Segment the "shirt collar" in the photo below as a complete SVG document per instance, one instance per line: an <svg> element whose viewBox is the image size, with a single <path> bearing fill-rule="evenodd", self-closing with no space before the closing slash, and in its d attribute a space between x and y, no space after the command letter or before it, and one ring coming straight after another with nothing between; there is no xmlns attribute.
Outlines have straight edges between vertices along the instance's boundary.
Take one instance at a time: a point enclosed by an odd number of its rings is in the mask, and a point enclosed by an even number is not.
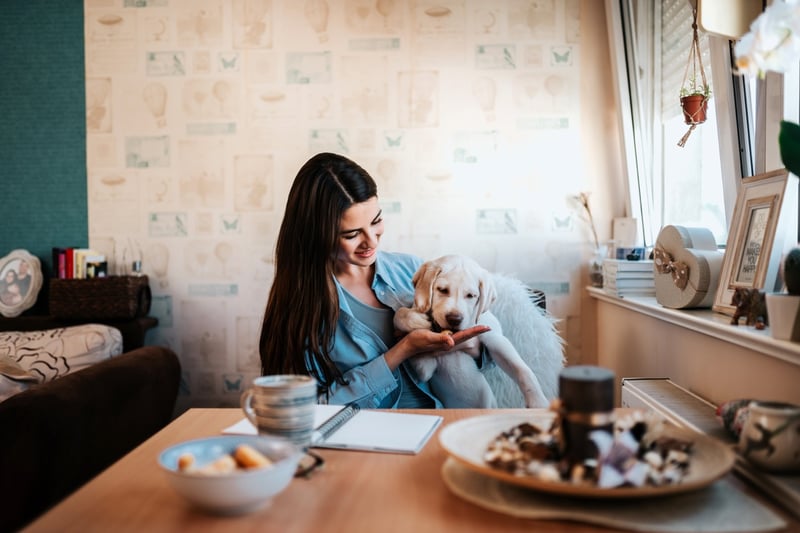
<svg viewBox="0 0 800 533"><path fill-rule="evenodd" d="M377 285L379 281L393 290L397 290L392 281L392 276L387 271L387 269L383 260L383 252L378 250L375 266L375 274L372 285L373 290Z"/></svg>

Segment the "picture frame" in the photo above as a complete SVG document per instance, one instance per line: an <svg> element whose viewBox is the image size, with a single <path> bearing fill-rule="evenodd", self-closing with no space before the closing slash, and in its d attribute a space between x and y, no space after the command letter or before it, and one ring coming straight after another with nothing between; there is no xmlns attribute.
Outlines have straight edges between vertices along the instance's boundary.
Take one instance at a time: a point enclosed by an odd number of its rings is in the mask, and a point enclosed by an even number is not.
<svg viewBox="0 0 800 533"><path fill-rule="evenodd" d="M778 277L782 238L779 229L780 214L784 199L789 174L785 169L781 169L742 179L742 187L738 193L719 279L719 283L712 308L714 311L733 316L737 307L731 303L736 288L744 288L773 291Z"/></svg>
<svg viewBox="0 0 800 533"><path fill-rule="evenodd" d="M41 265L40 260L26 250L17 249L0 259L0 313L5 317L16 317L35 304L43 283Z"/></svg>

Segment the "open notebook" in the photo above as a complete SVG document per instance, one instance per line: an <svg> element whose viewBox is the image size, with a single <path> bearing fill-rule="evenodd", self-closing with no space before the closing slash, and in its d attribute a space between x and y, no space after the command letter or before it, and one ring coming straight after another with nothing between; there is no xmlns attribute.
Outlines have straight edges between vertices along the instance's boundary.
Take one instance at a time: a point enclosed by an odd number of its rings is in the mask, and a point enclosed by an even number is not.
<svg viewBox="0 0 800 533"><path fill-rule="evenodd" d="M314 443L313 447L409 454L418 454L442 422L442 416L434 415L367 410L356 410L341 424L333 431ZM320 428L327 421L342 411L346 407L341 405L316 405L315 410L315 428ZM245 418L235 424L224 429L222 433L235 434L257 434L256 428Z"/></svg>

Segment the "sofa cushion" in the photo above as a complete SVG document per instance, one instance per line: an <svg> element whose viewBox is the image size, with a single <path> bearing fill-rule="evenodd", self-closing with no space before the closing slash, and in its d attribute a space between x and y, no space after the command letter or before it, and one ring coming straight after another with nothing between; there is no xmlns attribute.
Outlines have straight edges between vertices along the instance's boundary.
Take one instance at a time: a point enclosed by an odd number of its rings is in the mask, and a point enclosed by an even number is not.
<svg viewBox="0 0 800 533"><path fill-rule="evenodd" d="M87 324L47 330L23 332L16 331L0 333L0 357L8 357L33 376L39 384L47 382L69 373L88 367L95 363L122 353L122 337L120 331L112 327L99 324Z"/></svg>
<svg viewBox="0 0 800 533"><path fill-rule="evenodd" d="M28 389L31 384L38 382L37 378L24 369L13 359L7 356L0 356L0 402L1 402L13 395Z"/></svg>

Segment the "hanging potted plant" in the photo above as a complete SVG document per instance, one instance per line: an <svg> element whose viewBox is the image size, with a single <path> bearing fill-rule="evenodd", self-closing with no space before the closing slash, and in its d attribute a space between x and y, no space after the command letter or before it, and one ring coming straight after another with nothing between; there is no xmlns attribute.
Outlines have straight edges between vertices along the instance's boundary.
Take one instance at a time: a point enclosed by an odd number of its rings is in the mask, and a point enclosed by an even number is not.
<svg viewBox="0 0 800 533"><path fill-rule="evenodd" d="M680 90L680 102L686 124L691 127L678 143L678 146L683 147L696 126L705 122L707 105L711 95L711 88L707 80L703 65L699 42L697 19L697 12L695 8L692 27L693 33L692 43L690 47L688 60L682 84Z"/></svg>
<svg viewBox="0 0 800 533"><path fill-rule="evenodd" d="M686 125L696 125L704 123L706 119L706 113L708 101L711 95L711 87L706 83L697 83L695 78L692 78L687 85L683 86L680 91L680 100Z"/></svg>

